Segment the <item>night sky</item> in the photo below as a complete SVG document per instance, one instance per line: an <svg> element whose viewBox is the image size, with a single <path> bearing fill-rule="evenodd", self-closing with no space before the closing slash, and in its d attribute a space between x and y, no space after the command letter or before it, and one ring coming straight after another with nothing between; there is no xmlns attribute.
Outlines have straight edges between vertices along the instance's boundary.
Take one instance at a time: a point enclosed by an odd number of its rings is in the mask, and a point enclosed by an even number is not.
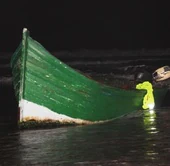
<svg viewBox="0 0 170 166"><path fill-rule="evenodd" d="M120 1L76 1L43 1L37 0L33 1L23 0L13 1L7 0L0 5L0 50L2 52L13 52L16 48L21 40L22 30L25 26L30 31L30 35L44 46L51 51L63 50L82 49L127 49L134 50L132 49L151 48L155 49L160 48L170 48L170 14L169 5L159 1L126 1L128 0Z"/></svg>

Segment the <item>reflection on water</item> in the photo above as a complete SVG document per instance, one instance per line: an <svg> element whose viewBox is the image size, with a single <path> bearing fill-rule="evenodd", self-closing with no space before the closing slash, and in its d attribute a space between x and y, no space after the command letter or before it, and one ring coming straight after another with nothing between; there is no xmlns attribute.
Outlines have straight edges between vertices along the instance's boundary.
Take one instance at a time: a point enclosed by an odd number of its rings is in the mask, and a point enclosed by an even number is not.
<svg viewBox="0 0 170 166"><path fill-rule="evenodd" d="M144 111L144 119L143 117L145 128L146 126L146 131L151 134L153 133L154 134L158 132L157 128L156 127L156 114L155 110L150 110L148 111Z"/></svg>
<svg viewBox="0 0 170 166"><path fill-rule="evenodd" d="M39 130L12 131L8 130L0 132L0 165L91 165L154 165L170 165L169 155L170 153L170 109L158 110L149 112L145 111L140 114L135 114L138 116L130 117L125 117L121 119L118 119L112 122L103 124L71 127L65 127L53 129Z"/></svg>
<svg viewBox="0 0 170 166"><path fill-rule="evenodd" d="M151 110L147 111L144 111L144 119L143 117L144 122L145 130L148 134L148 138L147 136L146 139L148 142L148 144L145 155L145 159L147 159L156 160L156 159L159 155L159 154L156 149L156 145L154 139L154 138L159 132L159 128L157 128L156 122L156 118L157 118L155 110Z"/></svg>

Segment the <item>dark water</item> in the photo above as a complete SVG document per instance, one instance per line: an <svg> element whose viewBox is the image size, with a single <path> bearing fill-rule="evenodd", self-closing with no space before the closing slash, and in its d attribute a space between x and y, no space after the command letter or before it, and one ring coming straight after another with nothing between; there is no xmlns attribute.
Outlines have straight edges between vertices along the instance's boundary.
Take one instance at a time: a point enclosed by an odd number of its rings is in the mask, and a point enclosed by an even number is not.
<svg viewBox="0 0 170 166"><path fill-rule="evenodd" d="M65 127L42 130L7 130L1 129L0 136L0 165L6 165L10 166L21 165L44 165L85 165L95 166L106 165L126 165L128 166L151 165L155 166L170 165L170 109L164 109L160 110L156 110L152 112L144 111L138 112L129 117L124 117L108 123L83 126Z"/></svg>

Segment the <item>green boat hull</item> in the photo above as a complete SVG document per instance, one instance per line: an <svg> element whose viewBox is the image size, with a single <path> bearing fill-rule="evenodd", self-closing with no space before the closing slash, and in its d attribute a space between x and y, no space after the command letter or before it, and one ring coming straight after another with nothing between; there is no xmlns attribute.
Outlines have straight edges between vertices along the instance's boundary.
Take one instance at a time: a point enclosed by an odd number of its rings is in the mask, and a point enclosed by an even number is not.
<svg viewBox="0 0 170 166"><path fill-rule="evenodd" d="M91 79L71 68L49 53L42 45L31 38L28 31L24 28L23 35L23 39L17 50L13 55L11 60L14 88L19 105L19 120L22 121L34 120L49 121L71 122L78 123L91 123L107 121L126 115L134 111L142 109L143 98L146 93L146 90L128 90L107 86ZM160 105L168 89L159 89L154 91L154 95L156 106Z"/></svg>

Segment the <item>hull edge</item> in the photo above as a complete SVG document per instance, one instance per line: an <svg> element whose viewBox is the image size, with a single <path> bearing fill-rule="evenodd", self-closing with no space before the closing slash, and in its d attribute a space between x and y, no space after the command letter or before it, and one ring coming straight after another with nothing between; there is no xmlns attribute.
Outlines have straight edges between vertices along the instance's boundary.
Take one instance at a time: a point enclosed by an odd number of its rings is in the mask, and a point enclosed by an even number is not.
<svg viewBox="0 0 170 166"><path fill-rule="evenodd" d="M25 122L33 120L34 121L49 122L60 122L62 124L68 123L83 124L88 124L101 123L106 122L111 120L97 121L90 121L82 119L74 118L67 116L63 114L61 114L54 112L46 107L42 106L24 99L21 99L19 103L19 116L20 114L19 121L21 122Z"/></svg>

